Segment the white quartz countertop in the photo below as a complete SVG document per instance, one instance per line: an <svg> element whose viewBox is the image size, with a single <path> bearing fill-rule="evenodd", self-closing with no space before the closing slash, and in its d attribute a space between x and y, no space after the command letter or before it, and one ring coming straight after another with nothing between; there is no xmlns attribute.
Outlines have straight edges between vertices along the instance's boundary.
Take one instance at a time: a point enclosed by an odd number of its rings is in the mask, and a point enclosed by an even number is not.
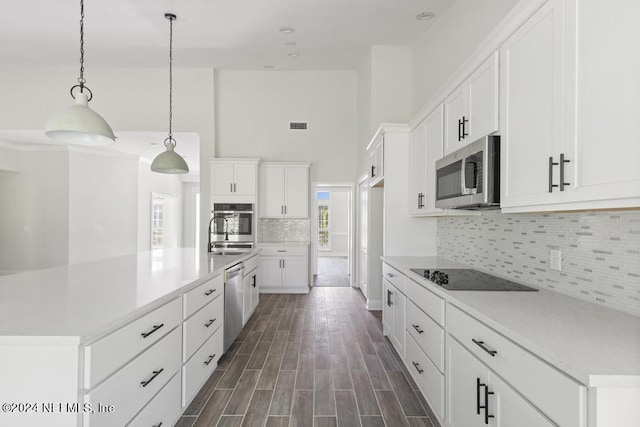
<svg viewBox="0 0 640 427"><path fill-rule="evenodd" d="M564 372L586 386L594 387L605 386L629 386L640 387L640 318L571 297L545 290L534 292L448 291L412 272L409 268L472 268L435 257L382 257L383 261L394 267L410 278L509 338L516 343Z"/></svg>
<svg viewBox="0 0 640 427"><path fill-rule="evenodd" d="M176 248L151 251L130 255L33 271L0 277L0 344L21 343L56 344L76 345L94 340L114 330L173 299L182 293L222 273L225 268L254 255L257 251L241 255L215 256L204 254L189 248Z"/></svg>

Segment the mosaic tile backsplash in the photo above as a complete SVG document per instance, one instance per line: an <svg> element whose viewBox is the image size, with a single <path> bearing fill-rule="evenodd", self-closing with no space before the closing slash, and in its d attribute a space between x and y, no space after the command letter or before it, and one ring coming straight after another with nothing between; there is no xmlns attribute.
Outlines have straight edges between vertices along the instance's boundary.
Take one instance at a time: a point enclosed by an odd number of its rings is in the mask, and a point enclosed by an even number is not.
<svg viewBox="0 0 640 427"><path fill-rule="evenodd" d="M306 242L310 241L310 219L258 219L259 242Z"/></svg>
<svg viewBox="0 0 640 427"><path fill-rule="evenodd" d="M539 288L544 288L640 316L640 210L622 211L534 214L503 214L494 211L484 212L478 217L438 218L438 255L499 276ZM549 266L549 249L560 249L562 254L562 272L551 270Z"/></svg>

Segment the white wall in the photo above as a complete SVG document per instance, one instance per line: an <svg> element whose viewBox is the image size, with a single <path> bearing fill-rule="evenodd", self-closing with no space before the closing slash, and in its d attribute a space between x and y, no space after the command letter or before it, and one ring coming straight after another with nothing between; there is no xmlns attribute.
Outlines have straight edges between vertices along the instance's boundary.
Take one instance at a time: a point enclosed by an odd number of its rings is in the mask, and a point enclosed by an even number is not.
<svg viewBox="0 0 640 427"><path fill-rule="evenodd" d="M233 71L222 70L217 72L216 85L216 157L258 157L266 161L313 161L311 172L311 181L354 181L356 174L356 73L351 71ZM289 121L309 121L308 131L289 131Z"/></svg>
<svg viewBox="0 0 640 427"><path fill-rule="evenodd" d="M381 123L407 123L411 117L411 48L402 46L372 46L358 70L358 146L357 150L358 160L358 177L363 176L369 169L369 165L366 147Z"/></svg>
<svg viewBox="0 0 640 427"><path fill-rule="evenodd" d="M447 80L450 76L515 5L520 0L457 0L430 28L412 47L411 85L412 89L412 114L416 113L435 93Z"/></svg>
<svg viewBox="0 0 640 427"><path fill-rule="evenodd" d="M137 192L138 182L137 169L138 161L136 157L101 154L95 151L69 151L69 263L74 263L127 254L136 253L137 239Z"/></svg>
<svg viewBox="0 0 640 427"><path fill-rule="evenodd" d="M182 184L178 175L162 174L151 172L149 162L144 160L139 160L137 167L137 175L138 185L136 198L137 210L137 247L138 251L145 251L151 249L151 212L152 192L175 197L178 206L182 208ZM178 208L178 224L181 224L182 213L182 209ZM177 241L181 242L182 229L180 228Z"/></svg>

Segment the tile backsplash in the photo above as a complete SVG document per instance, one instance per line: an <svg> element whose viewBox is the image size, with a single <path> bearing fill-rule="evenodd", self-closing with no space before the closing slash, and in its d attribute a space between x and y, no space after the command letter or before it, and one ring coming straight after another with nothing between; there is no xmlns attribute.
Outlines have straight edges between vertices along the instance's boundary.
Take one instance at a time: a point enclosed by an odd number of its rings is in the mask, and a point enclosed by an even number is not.
<svg viewBox="0 0 640 427"><path fill-rule="evenodd" d="M536 214L504 214L494 211L487 211L476 217L438 218L438 255L521 283L551 290L640 316L640 210L627 211L612 211ZM562 271L551 270L549 266L549 249L560 249L562 254Z"/></svg>
<svg viewBox="0 0 640 427"><path fill-rule="evenodd" d="M306 242L310 241L310 219L259 219L258 224L259 242Z"/></svg>

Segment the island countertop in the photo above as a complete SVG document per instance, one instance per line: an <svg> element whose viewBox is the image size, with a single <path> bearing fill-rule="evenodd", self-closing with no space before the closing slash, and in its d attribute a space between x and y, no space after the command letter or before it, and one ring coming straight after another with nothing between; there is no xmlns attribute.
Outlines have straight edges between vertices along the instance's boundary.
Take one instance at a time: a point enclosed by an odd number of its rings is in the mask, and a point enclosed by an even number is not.
<svg viewBox="0 0 640 427"><path fill-rule="evenodd" d="M155 250L100 260L32 271L0 277L0 344L22 344L31 343L59 345L77 345L87 343L116 329L171 300L179 295L220 274L228 267L253 256L257 251L239 255L212 256L192 248L176 248Z"/></svg>

